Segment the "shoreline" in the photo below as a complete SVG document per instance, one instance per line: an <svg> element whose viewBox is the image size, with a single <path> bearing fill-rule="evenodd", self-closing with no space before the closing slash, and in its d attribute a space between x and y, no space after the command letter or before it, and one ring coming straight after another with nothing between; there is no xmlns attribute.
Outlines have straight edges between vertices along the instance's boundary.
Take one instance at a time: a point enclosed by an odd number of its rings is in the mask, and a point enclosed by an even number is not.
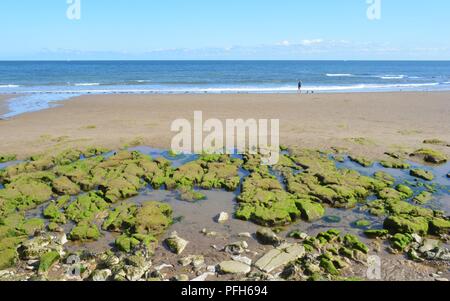
<svg viewBox="0 0 450 301"><path fill-rule="evenodd" d="M280 119L280 141L281 145L325 149L332 147L345 148L352 152L376 158L381 156L388 150L423 147L423 139L439 139L450 142L450 126L447 119L450 114L450 92L398 92L389 93L288 94L180 95L97 95L83 96L60 102L55 107L40 111L23 114L6 120L1 120L0 134L3 138L0 153L13 153L23 157L42 152L50 148L59 149L70 147L97 145L115 149L128 145L146 145L167 150L175 133L170 132L170 125L175 119L184 118L192 121L194 110L202 110L205 119L216 118L223 120L230 118ZM450 154L450 148L443 146L432 146Z"/></svg>

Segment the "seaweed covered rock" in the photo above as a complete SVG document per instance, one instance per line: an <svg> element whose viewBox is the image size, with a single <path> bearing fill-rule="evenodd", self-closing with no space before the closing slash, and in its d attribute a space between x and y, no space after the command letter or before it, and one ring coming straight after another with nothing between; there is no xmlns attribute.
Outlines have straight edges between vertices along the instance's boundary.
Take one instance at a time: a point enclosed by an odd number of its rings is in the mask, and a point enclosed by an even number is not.
<svg viewBox="0 0 450 301"><path fill-rule="evenodd" d="M446 163L448 159L446 155L436 150L430 149L424 149L426 148L417 150L410 155L412 157L417 157L422 159L426 162L436 164L441 164Z"/></svg>
<svg viewBox="0 0 450 301"><path fill-rule="evenodd" d="M354 162L364 167L369 167L373 166L374 162L366 158L359 156L349 156L349 159Z"/></svg>
<svg viewBox="0 0 450 301"><path fill-rule="evenodd" d="M87 221L91 221L96 218L97 215L109 208L110 205L101 197L95 192L91 192L80 196L73 202L69 205L65 211L66 216L71 220L75 222Z"/></svg>
<svg viewBox="0 0 450 301"><path fill-rule="evenodd" d="M40 274L48 272L55 263L60 259L60 255L58 252L54 251L50 251L50 252L44 254L40 257L39 264L38 273Z"/></svg>
<svg viewBox="0 0 450 301"><path fill-rule="evenodd" d="M307 221L310 222L317 220L323 217L325 213L325 210L323 206L319 203L317 203L307 199L299 199L301 200L296 200L295 202L298 208L301 212L302 218Z"/></svg>
<svg viewBox="0 0 450 301"><path fill-rule="evenodd" d="M115 244L118 249L125 252L129 252L142 243L151 253L155 247L158 236L162 235L172 222L172 208L168 205L160 202L148 201L139 206L134 204L122 204L109 213L102 226L103 230L115 231L123 234L116 239Z"/></svg>
<svg viewBox="0 0 450 301"><path fill-rule="evenodd" d="M79 193L80 193L80 188L77 184L73 183L70 179L64 176L57 178L53 180L52 187L53 185L53 189L57 194L64 195L75 195Z"/></svg>
<svg viewBox="0 0 450 301"><path fill-rule="evenodd" d="M430 233L435 235L448 234L450 233L450 221L446 219L442 218L433 218L430 222Z"/></svg>
<svg viewBox="0 0 450 301"><path fill-rule="evenodd" d="M396 233L411 234L416 233L420 235L425 235L428 233L429 225L427 219L423 217L415 217L407 215L395 215L389 217L385 219L384 224L384 228L391 231L391 232Z"/></svg>
<svg viewBox="0 0 450 301"><path fill-rule="evenodd" d="M410 168L410 164L406 163L401 160L383 160L379 162L383 167L387 168L396 169L406 169Z"/></svg>
<svg viewBox="0 0 450 301"><path fill-rule="evenodd" d="M16 155L10 154L0 154L0 163L3 163L12 161L16 160Z"/></svg>
<svg viewBox="0 0 450 301"><path fill-rule="evenodd" d="M178 255L182 253L188 244L189 242L186 240L178 236L179 235L175 232L173 232L165 241L166 246L170 249L169 250Z"/></svg>
<svg viewBox="0 0 450 301"><path fill-rule="evenodd" d="M410 171L410 175L414 177L422 179L427 181L431 181L434 179L434 175L432 172L421 169L413 169Z"/></svg>
<svg viewBox="0 0 450 301"><path fill-rule="evenodd" d="M433 194L427 191L424 191L418 194L418 195L414 197L413 201L418 204L422 205L425 204L433 199Z"/></svg>
<svg viewBox="0 0 450 301"><path fill-rule="evenodd" d="M83 222L78 223L71 231L68 236L69 239L75 241L83 241L94 240L98 240L100 236L101 235L97 225L94 224L87 221L83 221Z"/></svg>
<svg viewBox="0 0 450 301"><path fill-rule="evenodd" d="M206 168L207 170L202 179L201 187L205 189L210 189L214 188L218 189L223 188L229 191L233 191L236 190L240 183L240 178L238 174L238 166L231 164L224 163L218 162L212 162L207 164Z"/></svg>

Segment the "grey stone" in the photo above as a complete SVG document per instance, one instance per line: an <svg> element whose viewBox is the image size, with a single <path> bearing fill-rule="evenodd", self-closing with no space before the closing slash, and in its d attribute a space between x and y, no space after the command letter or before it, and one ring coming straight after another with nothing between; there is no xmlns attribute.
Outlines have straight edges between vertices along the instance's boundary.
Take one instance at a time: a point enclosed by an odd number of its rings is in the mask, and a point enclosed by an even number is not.
<svg viewBox="0 0 450 301"><path fill-rule="evenodd" d="M222 273L227 274L246 274L250 272L252 268L248 265L244 263L236 261L224 261L219 264L219 269Z"/></svg>
<svg viewBox="0 0 450 301"><path fill-rule="evenodd" d="M305 254L305 248L298 244L285 244L272 250L267 253L255 263L255 266L262 271L268 273L297 259L301 257Z"/></svg>
<svg viewBox="0 0 450 301"><path fill-rule="evenodd" d="M180 254L183 252L189 242L186 240L185 240L178 236L176 232L173 232L165 241L168 248L174 253L179 255Z"/></svg>

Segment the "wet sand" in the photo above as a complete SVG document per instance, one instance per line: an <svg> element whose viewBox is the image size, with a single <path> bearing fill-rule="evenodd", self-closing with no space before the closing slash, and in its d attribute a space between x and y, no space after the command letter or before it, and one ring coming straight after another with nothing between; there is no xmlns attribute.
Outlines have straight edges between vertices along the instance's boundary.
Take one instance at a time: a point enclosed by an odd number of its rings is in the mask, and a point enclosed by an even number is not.
<svg viewBox="0 0 450 301"><path fill-rule="evenodd" d="M0 116L1 116L9 111L8 110L7 100L11 98L13 96L9 95L4 95L0 94Z"/></svg>
<svg viewBox="0 0 450 301"><path fill-rule="evenodd" d="M233 95L100 95L84 96L61 102L59 107L18 116L9 120L0 120L0 134L2 141L0 152L16 153L19 157L41 152L50 148L57 150L73 146L98 145L113 148L129 145L141 144L161 148L168 148L174 133L170 133L170 126L173 120L180 118L193 119L193 110L203 110L204 119L217 118L223 120L230 118L275 118L280 119L281 134L280 139L283 145L329 149L334 146L347 148L352 153L362 153L378 159L386 150L411 149L423 147L423 140L437 138L449 142L450 138L450 92L433 92L411 93L308 94L253 95L249 94ZM432 147L450 154L450 148L443 146Z"/></svg>

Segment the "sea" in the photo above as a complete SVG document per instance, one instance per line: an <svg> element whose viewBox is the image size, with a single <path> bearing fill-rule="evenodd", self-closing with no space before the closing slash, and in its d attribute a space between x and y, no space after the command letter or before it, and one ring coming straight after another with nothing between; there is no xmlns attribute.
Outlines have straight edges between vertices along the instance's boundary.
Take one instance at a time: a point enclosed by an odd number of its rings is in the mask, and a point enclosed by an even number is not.
<svg viewBox="0 0 450 301"><path fill-rule="evenodd" d="M249 93L261 94L266 93L298 93L298 81L302 81L302 92L307 93L388 92L401 91L450 91L450 61L0 61L0 94L15 95L8 102L8 111L0 117L7 118L25 113L44 109L57 105L55 102L69 99L75 96L93 94L204 94Z"/></svg>

